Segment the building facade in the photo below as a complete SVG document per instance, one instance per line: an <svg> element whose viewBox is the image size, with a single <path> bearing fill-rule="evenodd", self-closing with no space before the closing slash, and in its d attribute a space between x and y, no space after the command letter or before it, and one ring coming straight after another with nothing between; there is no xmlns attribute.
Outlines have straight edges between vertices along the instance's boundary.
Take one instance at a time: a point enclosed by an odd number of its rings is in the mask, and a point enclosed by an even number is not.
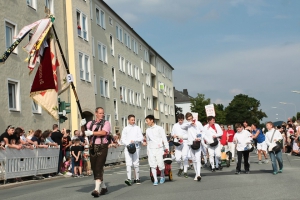
<svg viewBox="0 0 300 200"><path fill-rule="evenodd" d="M3 132L9 124L18 127L23 127L27 131L31 129L39 129L43 130L48 129L52 129L52 124L57 123L51 116L38 105L34 103L29 96L31 87L35 75L33 72L30 76L27 63L23 61L29 56L21 48L27 44L32 33L29 33L23 40L6 61L1 67L0 81L1 95L0 106L1 104L0 122L0 126ZM55 14L56 18L55 24L57 32L60 37L61 46L65 51L65 32L64 19L65 14L63 1L46 0L42 1L34 0L22 0L18 1L0 1L0 32L2 33L0 39L0 50L2 54L15 41L13 37L18 34L23 27L41 19L46 17L45 6L49 8L51 12ZM68 99L68 91L61 96L62 100ZM66 127L68 127L69 123L65 123Z"/></svg>
<svg viewBox="0 0 300 200"><path fill-rule="evenodd" d="M19 2L11 1L5 4L0 2L1 8L7 8L1 14L3 24L8 18L9 25L17 23L13 36L24 26L45 17L44 5L51 7L51 11L56 17L55 24L74 83L84 116L88 121L94 119L94 111L96 107L104 107L106 119L112 123L112 133L120 132L127 124L127 116L133 113L136 117L136 123L145 131L145 117L150 114L154 114L157 124L165 128L166 132L170 132L174 123L174 105L172 71L173 67L160 55L117 14L103 0L72 0L60 1L48 0L44 1L30 0L17 1ZM0 124L4 127L8 122L14 121L21 126L37 129L32 123L37 123L43 129L50 128L55 121L44 111L36 113L31 110L31 100L28 96L33 76L27 77L28 69L23 61L27 55L18 47L17 52L9 58L4 67L5 72L0 75L6 78L2 81L3 95L8 98L2 100L3 109L8 111L2 117ZM71 112L68 116L69 120L60 126L71 128L72 131L78 129L81 118L73 92L69 89L61 98L67 102L71 102ZM15 94L19 98L18 103L22 105L22 109L11 110L9 106L9 97L12 89L8 90L10 80L17 85L19 92ZM14 16L13 8L22 9L22 15ZM2 37L0 43L4 50L6 38ZM24 116L31 116L22 123ZM4 23L0 29L5 33ZM28 16L27 20L18 16Z"/></svg>
<svg viewBox="0 0 300 200"><path fill-rule="evenodd" d="M187 89L183 89L183 91L176 90L174 86L174 91L175 105L178 107L182 108L182 113L185 114L188 112L191 112L191 99L194 97L192 97L188 94L188 90Z"/></svg>

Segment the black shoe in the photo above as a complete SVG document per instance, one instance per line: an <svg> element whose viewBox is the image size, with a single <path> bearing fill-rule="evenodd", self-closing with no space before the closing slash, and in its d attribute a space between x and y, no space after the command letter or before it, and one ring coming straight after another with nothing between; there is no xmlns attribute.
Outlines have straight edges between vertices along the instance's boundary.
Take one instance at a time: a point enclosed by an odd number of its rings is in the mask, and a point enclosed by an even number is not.
<svg viewBox="0 0 300 200"><path fill-rule="evenodd" d="M197 179L198 182L201 181L201 176L198 176Z"/></svg>
<svg viewBox="0 0 300 200"><path fill-rule="evenodd" d="M134 180L133 183L137 183L137 180Z"/></svg>
<svg viewBox="0 0 300 200"><path fill-rule="evenodd" d="M236 171L235 174L239 175L240 173L240 171Z"/></svg>
<svg viewBox="0 0 300 200"><path fill-rule="evenodd" d="M213 172L215 172L215 169L210 170Z"/></svg>
<svg viewBox="0 0 300 200"><path fill-rule="evenodd" d="M219 170L219 167L218 167L216 168L215 169L215 170Z"/></svg>
<svg viewBox="0 0 300 200"><path fill-rule="evenodd" d="M140 184L141 184L140 180L138 179L134 181L136 182L135 183L139 185Z"/></svg>
<svg viewBox="0 0 300 200"><path fill-rule="evenodd" d="M247 171L244 173L248 174L251 172Z"/></svg>
<svg viewBox="0 0 300 200"><path fill-rule="evenodd" d="M131 186L132 185L132 181L130 179L126 179L125 182L128 186Z"/></svg>
<svg viewBox="0 0 300 200"><path fill-rule="evenodd" d="M98 191L96 190L95 190L90 194L95 197L99 197L100 195Z"/></svg>
<svg viewBox="0 0 300 200"><path fill-rule="evenodd" d="M101 195L105 195L108 191L108 189L106 188L102 188L100 194Z"/></svg>
<svg viewBox="0 0 300 200"><path fill-rule="evenodd" d="M180 169L179 170L177 174L179 176L181 176L183 171L184 170Z"/></svg>

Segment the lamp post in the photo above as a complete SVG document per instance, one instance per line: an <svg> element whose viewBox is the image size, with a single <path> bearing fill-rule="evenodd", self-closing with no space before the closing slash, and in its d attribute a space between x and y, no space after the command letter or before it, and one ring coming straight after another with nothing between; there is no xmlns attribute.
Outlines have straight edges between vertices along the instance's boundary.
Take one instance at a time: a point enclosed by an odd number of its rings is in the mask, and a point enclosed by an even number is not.
<svg viewBox="0 0 300 200"><path fill-rule="evenodd" d="M297 109L295 104L294 103L280 102L279 103L281 104L286 105L290 104L288 105L294 105L295 109L295 116L297 119Z"/></svg>
<svg viewBox="0 0 300 200"><path fill-rule="evenodd" d="M276 107L271 107L274 109L282 109L284 111L285 115L285 119L287 119L286 115L286 111L282 108Z"/></svg>

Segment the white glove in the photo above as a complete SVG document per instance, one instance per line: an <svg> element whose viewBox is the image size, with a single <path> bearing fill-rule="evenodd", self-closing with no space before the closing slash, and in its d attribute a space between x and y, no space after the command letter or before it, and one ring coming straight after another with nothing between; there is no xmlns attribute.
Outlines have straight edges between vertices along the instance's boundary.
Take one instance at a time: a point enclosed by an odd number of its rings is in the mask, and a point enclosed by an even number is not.
<svg viewBox="0 0 300 200"><path fill-rule="evenodd" d="M93 131L91 131L87 130L86 132L85 130L85 134L88 138L88 136L92 136L93 135Z"/></svg>
<svg viewBox="0 0 300 200"><path fill-rule="evenodd" d="M85 125L86 123L86 119L85 118L81 120L80 125L81 126Z"/></svg>

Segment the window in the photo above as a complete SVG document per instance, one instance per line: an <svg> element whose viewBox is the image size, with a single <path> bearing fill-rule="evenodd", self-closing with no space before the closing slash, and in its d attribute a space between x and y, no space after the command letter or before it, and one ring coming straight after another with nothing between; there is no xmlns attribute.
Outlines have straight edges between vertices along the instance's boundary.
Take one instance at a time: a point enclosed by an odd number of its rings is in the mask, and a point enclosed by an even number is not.
<svg viewBox="0 0 300 200"><path fill-rule="evenodd" d="M111 124L111 115L110 114L106 114L105 116L105 120L110 122Z"/></svg>
<svg viewBox="0 0 300 200"><path fill-rule="evenodd" d="M143 95L143 99L145 99L145 86L143 82L142 87Z"/></svg>
<svg viewBox="0 0 300 200"><path fill-rule="evenodd" d="M13 24L9 22L5 21L5 29L6 45L6 49L7 49L12 45L15 40L13 38L15 34L16 36L16 25ZM16 47L13 52L13 53L17 53L17 51L18 47Z"/></svg>
<svg viewBox="0 0 300 200"><path fill-rule="evenodd" d="M111 51L111 55L114 56L114 39L112 35L110 33L110 45Z"/></svg>
<svg viewBox="0 0 300 200"><path fill-rule="evenodd" d="M92 37L92 52L94 58L95 56L95 50L94 37Z"/></svg>
<svg viewBox="0 0 300 200"><path fill-rule="evenodd" d="M132 39L133 51L135 54L138 54L138 45L135 39Z"/></svg>
<svg viewBox="0 0 300 200"><path fill-rule="evenodd" d="M144 72L143 68L144 70L143 65L143 60L142 57L140 63L141 61L141 71L142 75Z"/></svg>
<svg viewBox="0 0 300 200"><path fill-rule="evenodd" d="M51 11L49 12L53 14L54 13L54 9L53 0L45 0L45 7L49 9Z"/></svg>
<svg viewBox="0 0 300 200"><path fill-rule="evenodd" d="M127 98L126 89L124 86L121 86L120 89L120 98L121 102L127 102Z"/></svg>
<svg viewBox="0 0 300 200"><path fill-rule="evenodd" d="M126 117L122 117L122 125L124 129L126 126L127 118Z"/></svg>
<svg viewBox="0 0 300 200"><path fill-rule="evenodd" d="M160 109L161 113L164 113L164 109L163 104L164 103L160 102Z"/></svg>
<svg viewBox="0 0 300 200"><path fill-rule="evenodd" d="M100 95L104 97L109 98L110 94L109 96L109 84L108 80L103 79L105 78L100 78Z"/></svg>
<svg viewBox="0 0 300 200"><path fill-rule="evenodd" d="M145 49L145 51L144 58L145 62L149 63L149 54L148 50Z"/></svg>
<svg viewBox="0 0 300 200"><path fill-rule="evenodd" d="M115 69L116 68L112 67L112 77L113 83L113 87L116 88L116 80Z"/></svg>
<svg viewBox="0 0 300 200"><path fill-rule="evenodd" d="M19 88L19 81L12 80L8 80L8 100L9 110L15 111L19 111L20 110L19 99L20 98L19 93L20 93Z"/></svg>
<svg viewBox="0 0 300 200"><path fill-rule="evenodd" d="M123 43L123 31L122 27L121 27L118 25L116 25L116 35L118 40Z"/></svg>
<svg viewBox="0 0 300 200"><path fill-rule="evenodd" d="M111 17L109 17L109 23L112 27L113 24L113 21Z"/></svg>
<svg viewBox="0 0 300 200"><path fill-rule="evenodd" d="M126 32L124 32L124 41L126 46L130 49L131 49L131 39L130 35Z"/></svg>
<svg viewBox="0 0 300 200"><path fill-rule="evenodd" d="M169 88L169 95L171 99L172 97L172 88Z"/></svg>
<svg viewBox="0 0 300 200"><path fill-rule="evenodd" d="M98 8L96 8L96 23L101 27L104 29L106 28L105 21L105 15L104 11Z"/></svg>
<svg viewBox="0 0 300 200"><path fill-rule="evenodd" d="M36 0L27 0L27 5L32 8L35 9L36 9Z"/></svg>
<svg viewBox="0 0 300 200"><path fill-rule="evenodd" d="M142 50L142 45L140 45L140 50Z"/></svg>
<svg viewBox="0 0 300 200"><path fill-rule="evenodd" d="M135 105L135 94L133 90L131 90L132 104Z"/></svg>
<svg viewBox="0 0 300 200"><path fill-rule="evenodd" d="M103 44L99 42L98 43L98 56L99 60L105 62L103 63L107 63L107 47Z"/></svg>
<svg viewBox="0 0 300 200"><path fill-rule="evenodd" d="M168 115L168 109L167 104L165 104L164 109L165 116L166 115Z"/></svg>
<svg viewBox="0 0 300 200"><path fill-rule="evenodd" d="M42 110L40 105L37 104L37 103L32 100L32 113L37 114L41 114Z"/></svg>
<svg viewBox="0 0 300 200"><path fill-rule="evenodd" d="M151 86L151 79L150 81L151 77L150 74L146 73L146 84L147 86Z"/></svg>
<svg viewBox="0 0 300 200"><path fill-rule="evenodd" d="M128 90L128 98L129 104L132 104L132 95L131 94L132 92L129 88Z"/></svg>
<svg viewBox="0 0 300 200"><path fill-rule="evenodd" d="M78 36L84 38L82 39L88 40L87 28L87 24L86 15L81 12L82 11L77 10L76 13L77 11L77 24Z"/></svg>
<svg viewBox="0 0 300 200"><path fill-rule="evenodd" d="M150 110L152 110L152 102L151 98L147 97L147 108Z"/></svg>
<svg viewBox="0 0 300 200"><path fill-rule="evenodd" d="M118 100L114 99L114 106L115 116L115 120L118 120L118 108L117 101Z"/></svg>
<svg viewBox="0 0 300 200"><path fill-rule="evenodd" d="M79 53L79 63L80 75L80 79L83 80L90 82L90 65L89 56L82 53Z"/></svg>

